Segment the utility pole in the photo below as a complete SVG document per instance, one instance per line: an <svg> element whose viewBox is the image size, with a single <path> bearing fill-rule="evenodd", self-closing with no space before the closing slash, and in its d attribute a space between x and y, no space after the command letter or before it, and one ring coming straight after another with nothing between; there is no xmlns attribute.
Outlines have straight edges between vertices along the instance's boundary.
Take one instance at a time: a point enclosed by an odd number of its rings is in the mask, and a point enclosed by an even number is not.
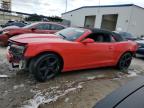
<svg viewBox="0 0 144 108"><path fill-rule="evenodd" d="M67 0L64 2L66 2L65 13L67 10Z"/></svg>
<svg viewBox="0 0 144 108"><path fill-rule="evenodd" d="M99 0L98 4L99 8L98 9L98 14L100 11L100 2L102 1Z"/></svg>

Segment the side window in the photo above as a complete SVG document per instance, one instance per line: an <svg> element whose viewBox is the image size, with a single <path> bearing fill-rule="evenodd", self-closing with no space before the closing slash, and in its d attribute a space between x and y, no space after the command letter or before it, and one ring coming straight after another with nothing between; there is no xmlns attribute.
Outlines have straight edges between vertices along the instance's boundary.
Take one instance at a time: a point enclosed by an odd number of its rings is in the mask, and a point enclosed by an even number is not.
<svg viewBox="0 0 144 108"><path fill-rule="evenodd" d="M35 25L37 26L33 27L39 30L43 30L43 28L42 24L38 24L40 25Z"/></svg>
<svg viewBox="0 0 144 108"><path fill-rule="evenodd" d="M116 38L112 35L110 36L111 38L111 42L116 42Z"/></svg>
<svg viewBox="0 0 144 108"><path fill-rule="evenodd" d="M112 34L114 38L117 42L124 41L126 40L119 34L117 33L112 33Z"/></svg>
<svg viewBox="0 0 144 108"><path fill-rule="evenodd" d="M43 30L50 30L50 24L44 24L43 26Z"/></svg>
<svg viewBox="0 0 144 108"><path fill-rule="evenodd" d="M40 30L50 30L50 24L38 24L40 25L37 25L34 27Z"/></svg>
<svg viewBox="0 0 144 108"><path fill-rule="evenodd" d="M64 29L64 27L59 25L52 24L51 26L51 30L60 30Z"/></svg>
<svg viewBox="0 0 144 108"><path fill-rule="evenodd" d="M96 42L111 42L111 36L109 34L103 33L92 33L94 34L90 34L87 38L91 38L92 39Z"/></svg>

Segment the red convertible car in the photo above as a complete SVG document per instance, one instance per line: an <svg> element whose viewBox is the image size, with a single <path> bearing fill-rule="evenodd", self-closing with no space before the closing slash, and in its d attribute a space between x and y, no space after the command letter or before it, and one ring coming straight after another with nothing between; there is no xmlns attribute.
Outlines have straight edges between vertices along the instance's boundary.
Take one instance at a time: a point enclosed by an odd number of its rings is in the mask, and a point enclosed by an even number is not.
<svg viewBox="0 0 144 108"><path fill-rule="evenodd" d="M27 69L34 74L35 78L39 81L44 81L53 77L57 74L61 72L83 69L100 67L109 66L117 66L118 69L123 70L127 70L131 62L132 58L132 57L135 53L137 48L137 44L135 42L129 41L124 41L118 34L111 32L99 29L92 29L76 28L72 28L72 27L60 31L54 34L24 34L20 36L11 38L9 41L10 43L8 49L7 57L10 63L12 63L13 67L15 67L19 66L20 69Z"/></svg>
<svg viewBox="0 0 144 108"><path fill-rule="evenodd" d="M65 28L65 26L57 23L49 22L36 22L38 23L33 23L24 27L20 28L15 28L17 27L13 28L5 28L1 30L0 31L0 45L2 46L6 46L8 43L8 39L12 37L13 36L20 35L18 34L31 33L41 33L43 34L48 33L46 34L50 33L54 33Z"/></svg>

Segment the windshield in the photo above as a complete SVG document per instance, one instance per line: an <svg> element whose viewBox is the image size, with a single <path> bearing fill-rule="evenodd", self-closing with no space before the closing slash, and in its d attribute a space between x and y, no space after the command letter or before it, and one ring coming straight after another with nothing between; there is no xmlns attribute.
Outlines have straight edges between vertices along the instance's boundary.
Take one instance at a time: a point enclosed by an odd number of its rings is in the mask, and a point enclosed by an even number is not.
<svg viewBox="0 0 144 108"><path fill-rule="evenodd" d="M59 36L61 36L65 39L72 41L76 40L78 38L85 33L85 30L81 28L68 28L63 30L62 30L56 33L55 34Z"/></svg>
<svg viewBox="0 0 144 108"><path fill-rule="evenodd" d="M28 25L27 25L22 28L30 28L37 24L38 23L33 23Z"/></svg>

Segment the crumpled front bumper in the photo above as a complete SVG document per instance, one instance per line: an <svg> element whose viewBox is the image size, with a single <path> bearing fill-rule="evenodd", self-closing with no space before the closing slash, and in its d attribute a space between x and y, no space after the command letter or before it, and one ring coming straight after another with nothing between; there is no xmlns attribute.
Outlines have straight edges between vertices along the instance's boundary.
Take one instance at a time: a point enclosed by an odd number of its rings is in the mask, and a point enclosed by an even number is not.
<svg viewBox="0 0 144 108"><path fill-rule="evenodd" d="M10 62L13 68L25 69L26 67L26 63L27 63L25 59L24 58L18 59L17 60L11 52L10 54L10 52L7 48L7 55L6 55L9 62L9 64Z"/></svg>

